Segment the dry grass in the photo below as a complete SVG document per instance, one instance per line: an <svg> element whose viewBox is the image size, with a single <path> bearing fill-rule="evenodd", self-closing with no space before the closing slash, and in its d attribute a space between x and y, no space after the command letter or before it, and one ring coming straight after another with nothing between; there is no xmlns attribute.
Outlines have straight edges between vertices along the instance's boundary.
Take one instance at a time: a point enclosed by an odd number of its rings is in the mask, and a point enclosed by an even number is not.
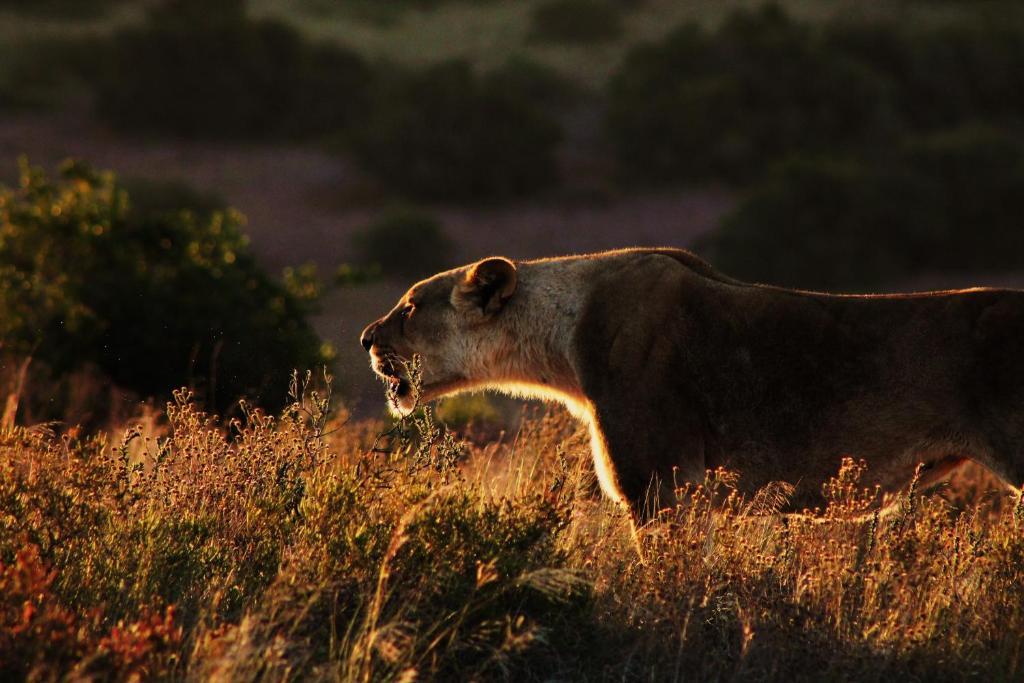
<svg viewBox="0 0 1024 683"><path fill-rule="evenodd" d="M4 680L60 678L250 680L890 680L1020 680L1024 629L1024 511L1016 504L956 509L939 498L906 497L892 519L852 521L871 494L859 489L860 466L847 461L828 491L831 502L820 520L775 515L783 496L777 487L744 501L734 492L735 474L711 471L705 485L680 492L685 504L668 511L641 536L647 563L638 562L626 518L599 498L589 464L586 441L578 426L559 412L530 416L515 437L472 447L456 441L427 415L390 428L326 414L326 396L296 387L296 402L278 418L247 411L245 419L222 425L197 412L184 392L156 419L114 436L83 436L42 427L5 426L0 436L0 675Z"/></svg>

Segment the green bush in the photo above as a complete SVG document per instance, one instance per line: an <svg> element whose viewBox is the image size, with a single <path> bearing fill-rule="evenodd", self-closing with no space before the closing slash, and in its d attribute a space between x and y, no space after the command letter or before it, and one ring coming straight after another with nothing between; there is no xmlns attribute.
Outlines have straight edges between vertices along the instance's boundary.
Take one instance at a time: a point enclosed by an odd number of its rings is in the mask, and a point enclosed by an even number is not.
<svg viewBox="0 0 1024 683"><path fill-rule="evenodd" d="M102 16L119 4L124 4L125 0L90 0L86 2L79 0L0 0L0 10L11 10L35 16L48 18L73 19L93 19Z"/></svg>
<svg viewBox="0 0 1024 683"><path fill-rule="evenodd" d="M127 217L129 221L140 221L156 216L173 216L183 211L189 211L202 221L212 217L214 213L227 211L228 207L225 199L215 193L201 191L184 181L135 177L120 179L119 186L129 194L130 200Z"/></svg>
<svg viewBox="0 0 1024 683"><path fill-rule="evenodd" d="M806 150L861 145L884 133L892 124L886 86L872 71L845 57L824 48L809 28L788 18L778 7L770 6L757 12L741 11L731 16L714 36L692 23L672 32L662 43L635 48L609 82L608 130L623 169L635 178L656 181L717 177L739 180L755 175L783 154Z"/></svg>
<svg viewBox="0 0 1024 683"><path fill-rule="evenodd" d="M556 181L555 147L561 136L557 122L540 107L514 90L503 90L503 80L477 77L466 62L447 62L418 72L396 74L380 89L370 116L366 116L351 140L351 151L366 170L403 194L420 198L477 199L522 195L545 187Z"/></svg>
<svg viewBox="0 0 1024 683"><path fill-rule="evenodd" d="M36 109L57 108L69 99L73 100L79 94L88 96L90 79L94 77L103 61L103 41L93 36L84 35L72 37L63 35L37 38L30 41L4 46L0 55L3 65L0 71L0 110Z"/></svg>
<svg viewBox="0 0 1024 683"><path fill-rule="evenodd" d="M1024 21L992 19L913 29L892 24L837 24L826 29L825 40L832 50L845 54L888 80L895 107L907 128L914 130L928 130L980 119L993 121L1020 120L1024 115Z"/></svg>
<svg viewBox="0 0 1024 683"><path fill-rule="evenodd" d="M421 277L452 266L452 243L443 230L441 223L433 216L418 209L409 207L394 207L384 212L377 220L353 235L353 245L359 261L366 266L406 278Z"/></svg>
<svg viewBox="0 0 1024 683"><path fill-rule="evenodd" d="M881 288L920 273L1020 269L1024 264L1024 143L1019 138L984 128L971 127L910 139L893 155L870 161L795 160L786 163L755 187L700 248L723 271L740 278L783 285L853 291Z"/></svg>
<svg viewBox="0 0 1024 683"><path fill-rule="evenodd" d="M547 0L534 8L531 20L531 37L537 41L556 43L596 43L612 40L621 36L623 32L622 9L608 0Z"/></svg>
<svg viewBox="0 0 1024 683"><path fill-rule="evenodd" d="M322 17L344 17L379 25L388 26L395 24L410 10L418 10L424 12L436 10L444 5L462 4L471 5L483 5L496 0L391 0L384 2L377 0L346 0L342 2L335 0L300 0L299 7L310 15Z"/></svg>
<svg viewBox="0 0 1024 683"><path fill-rule="evenodd" d="M120 129L195 137L230 138L303 137L330 134L343 130L364 112L371 75L367 66L351 51L329 44L310 45L295 29L276 21L247 19L242 1L209 4L200 0L176 0L155 7L144 25L123 30L112 37L104 67L96 77L99 114Z"/></svg>
<svg viewBox="0 0 1024 683"><path fill-rule="evenodd" d="M486 78L488 88L504 93L522 102L530 102L552 115L556 115L577 102L584 93L578 85L548 66L524 57L515 56L488 72Z"/></svg>
<svg viewBox="0 0 1024 683"><path fill-rule="evenodd" d="M974 21L961 24L910 28L890 24L836 23L822 28L790 19L778 6L768 6L758 11L737 11L713 35L693 23L676 30L660 43L634 48L609 83L608 131L622 169L636 179L655 181L718 178L740 182L754 178L785 155L796 154L837 154L892 145L908 133L932 131L976 121L1015 126L1024 118L1024 25L1019 21Z"/></svg>
<svg viewBox="0 0 1024 683"><path fill-rule="evenodd" d="M227 410L241 395L275 406L293 367L309 367L327 361L318 338L305 320L302 305L259 269L240 230L241 218L231 211L206 214L157 210L147 214L131 210L130 199L110 174L99 174L78 163L67 163L59 179L51 182L42 172L24 165L18 189L0 188L0 334L6 353L31 354L59 375L85 365L97 366L117 385L144 395L166 396L171 389L186 384L196 385L212 408Z"/></svg>
<svg viewBox="0 0 1024 683"><path fill-rule="evenodd" d="M932 243L927 255L926 268L949 270L997 270L1018 269L1024 266L1024 140L1021 136L982 126L968 126L912 139L904 146L903 161L909 174L926 180L932 188L931 210L938 219L929 233Z"/></svg>

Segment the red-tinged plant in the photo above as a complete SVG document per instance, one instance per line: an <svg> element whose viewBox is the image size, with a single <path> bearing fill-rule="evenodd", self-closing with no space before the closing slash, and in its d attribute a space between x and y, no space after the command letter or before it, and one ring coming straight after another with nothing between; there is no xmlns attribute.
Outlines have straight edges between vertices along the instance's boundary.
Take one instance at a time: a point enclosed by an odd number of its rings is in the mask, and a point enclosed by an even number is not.
<svg viewBox="0 0 1024 683"><path fill-rule="evenodd" d="M172 604L163 611L147 612L138 620L127 624L122 621L112 628L109 635L100 640L99 651L110 655L114 670L127 679L149 679L160 674L166 674L178 661L178 655L183 637L183 630L175 621L176 610Z"/></svg>
<svg viewBox="0 0 1024 683"><path fill-rule="evenodd" d="M75 614L60 604L51 590L57 572L46 566L40 558L38 549L33 545L24 545L17 552L11 565L0 563L0 680L19 680L34 672L39 674L41 669L65 670L66 665L78 659L85 653L86 644Z"/></svg>

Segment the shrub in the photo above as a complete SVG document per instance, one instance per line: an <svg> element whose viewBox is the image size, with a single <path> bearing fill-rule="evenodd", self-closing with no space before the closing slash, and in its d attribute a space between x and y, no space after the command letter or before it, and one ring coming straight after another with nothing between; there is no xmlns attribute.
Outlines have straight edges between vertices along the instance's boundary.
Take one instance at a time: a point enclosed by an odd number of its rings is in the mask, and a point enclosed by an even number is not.
<svg viewBox="0 0 1024 683"><path fill-rule="evenodd" d="M5 236L0 248L0 330L5 352L31 354L60 374L90 363L98 367L117 384L145 395L164 395L180 384L198 384L212 407L225 410L242 394L273 405L292 367L307 367L326 361L319 340L305 320L303 306L257 267L240 228L241 217L231 211L206 214L160 210L147 215L131 211L129 197L110 174L98 174L80 163L67 163L59 180L51 182L43 173L24 164L18 189L0 188L0 225Z"/></svg>
<svg viewBox="0 0 1024 683"><path fill-rule="evenodd" d="M740 180L755 174L782 154L831 146L848 147L870 140L887 127L889 116L885 84L857 63L824 49L807 27L791 20L778 7L770 6L757 12L736 12L713 37L693 23L671 33L662 44L636 48L609 82L609 130L620 162L635 178L661 180L721 177Z"/></svg>
<svg viewBox="0 0 1024 683"><path fill-rule="evenodd" d="M725 272L747 279L809 288L874 289L922 272L1018 269L1024 265L1024 145L1019 138L985 128L971 127L909 139L895 155L871 161L796 160L784 164L750 192L701 248Z"/></svg>
<svg viewBox="0 0 1024 683"><path fill-rule="evenodd" d="M499 82L475 76L467 62L447 62L418 72L397 74L379 91L372 113L353 135L350 147L363 168L404 194L422 198L475 199L521 195L546 187L556 179L555 146L561 137L557 123L533 102L501 88Z"/></svg>
<svg viewBox="0 0 1024 683"><path fill-rule="evenodd" d="M215 213L227 211L229 207L223 197L211 192L201 191L184 181L136 177L122 178L118 185L127 192L130 198L127 215L127 219L131 221L147 220L148 218L174 216L183 211L188 211L201 220L206 220L212 217Z"/></svg>
<svg viewBox="0 0 1024 683"><path fill-rule="evenodd" d="M1022 119L1024 112L1024 22L1001 16L994 18L913 29L892 24L836 24L827 28L825 40L832 50L847 55L888 80L895 107L907 127L913 130L926 130L950 126L973 120L1001 121Z"/></svg>
<svg viewBox="0 0 1024 683"><path fill-rule="evenodd" d="M7 109L36 109L55 108L78 93L88 94L89 80L94 77L102 61L102 43L100 39L89 35L40 37L26 42L4 47L3 68L0 72L0 111Z"/></svg>
<svg viewBox="0 0 1024 683"><path fill-rule="evenodd" d="M1018 134L1004 132L987 126L967 126L912 138L904 145L903 160L909 174L926 180L933 189L929 197L936 220L928 233L930 240L925 267L938 270L997 270L1018 269L1024 266L1024 139Z"/></svg>
<svg viewBox="0 0 1024 683"><path fill-rule="evenodd" d="M440 221L431 215L413 207L394 207L387 210L376 220L353 236L353 246L361 263L370 268L377 268L384 272L406 278L421 277L444 269L452 264L452 243L444 233Z"/></svg>
<svg viewBox="0 0 1024 683"><path fill-rule="evenodd" d="M622 9L608 0L547 0L534 8L531 20L531 37L539 41L557 43L597 43L619 38L623 32Z"/></svg>
<svg viewBox="0 0 1024 683"><path fill-rule="evenodd" d="M525 57L512 57L502 64L488 72L486 76L488 87L499 92L503 92L515 99L524 102L531 102L549 114L556 115L578 101L583 94L579 86L550 67Z"/></svg>
<svg viewBox="0 0 1024 683"><path fill-rule="evenodd" d="M974 22L928 28L905 28L890 24L833 24L823 29L789 19L776 5L755 12L737 11L712 35L693 23L676 30L660 43L633 49L609 82L608 130L623 170L639 180L720 179L744 181L755 177L784 156L795 154L843 154L867 148L885 148L909 132L926 132L979 120L1001 125L1017 125L1024 117L1024 26L1020 21Z"/></svg>
<svg viewBox="0 0 1024 683"><path fill-rule="evenodd" d="M912 178L894 172L876 175L877 169L870 169L858 162L809 159L796 159L782 163L748 193L739 206L723 219L718 229L698 247L717 266L732 276L753 281L810 288L865 288L897 278L907 268L906 258L920 245L906 233L917 225L931 225L937 216L920 213L928 208L927 189L917 187Z"/></svg>
<svg viewBox="0 0 1024 683"><path fill-rule="evenodd" d="M485 428L491 425L502 425L502 416L493 398L483 393L472 393L452 396L443 400L437 407L437 415L448 426L465 430L467 427Z"/></svg>
<svg viewBox="0 0 1024 683"><path fill-rule="evenodd" d="M118 5L123 4L126 0L92 0L85 2L78 0L0 0L0 10L8 9L27 14L36 15L47 18L76 19L92 19L102 16Z"/></svg>
<svg viewBox="0 0 1024 683"><path fill-rule="evenodd" d="M246 17L242 0L211 4L198 0L174 0L155 7L144 25L123 30L112 38L105 67L96 78L99 113L118 128L195 137L233 138L293 137L316 136L343 130L363 111L370 81L370 70L353 52L330 44L309 45L296 30L278 21L253 21Z"/></svg>
<svg viewBox="0 0 1024 683"><path fill-rule="evenodd" d="M374 0L348 0L340 3L335 0L300 0L299 6L304 11L315 16L341 16L384 26L395 25L409 10L418 10L424 12L436 10L444 5L459 4L469 4L484 5L495 0L394 0L384 3Z"/></svg>

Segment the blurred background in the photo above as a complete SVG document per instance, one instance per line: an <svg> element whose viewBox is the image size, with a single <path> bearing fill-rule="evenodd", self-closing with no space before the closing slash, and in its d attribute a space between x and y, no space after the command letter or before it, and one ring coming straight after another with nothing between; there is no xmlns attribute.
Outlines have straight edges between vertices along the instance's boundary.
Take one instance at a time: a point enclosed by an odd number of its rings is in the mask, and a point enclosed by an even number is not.
<svg viewBox="0 0 1024 683"><path fill-rule="evenodd" d="M9 397L4 419L104 420L148 397L163 401L174 387L190 386L209 409L231 415L241 395L271 410L286 400L289 370L330 364L343 402L356 414L379 414L384 400L356 340L361 327L387 310L413 279L493 253L525 258L637 245L689 247L733 277L848 293L1024 283L1024 7L994 0L789 0L773 4L719 0L0 0L0 353ZM452 421L488 413L493 405L470 399L447 409Z"/></svg>

